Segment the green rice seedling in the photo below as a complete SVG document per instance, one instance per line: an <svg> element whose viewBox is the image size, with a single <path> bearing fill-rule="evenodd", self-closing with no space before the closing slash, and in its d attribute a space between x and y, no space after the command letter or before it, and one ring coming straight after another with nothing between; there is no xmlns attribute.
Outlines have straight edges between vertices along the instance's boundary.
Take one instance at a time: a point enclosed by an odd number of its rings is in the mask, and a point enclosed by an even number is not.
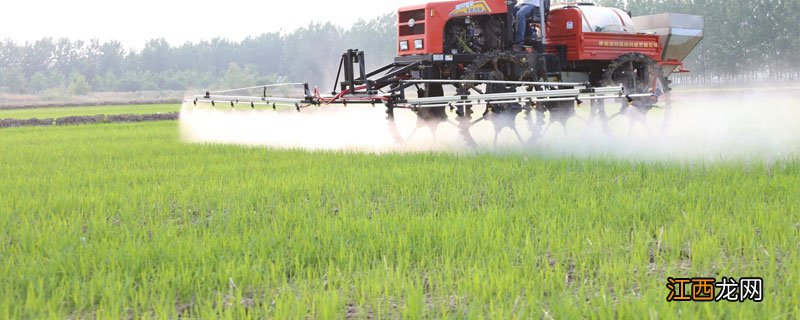
<svg viewBox="0 0 800 320"><path fill-rule="evenodd" d="M636 161L523 154L469 153L357 154L182 143L175 122L148 123L4 129L0 136L0 317L5 318L339 318L676 318L680 317L783 318L799 317L800 279L797 241L800 236L800 163L794 158L769 163L724 161L712 163ZM763 277L764 302L667 302L667 277Z"/></svg>

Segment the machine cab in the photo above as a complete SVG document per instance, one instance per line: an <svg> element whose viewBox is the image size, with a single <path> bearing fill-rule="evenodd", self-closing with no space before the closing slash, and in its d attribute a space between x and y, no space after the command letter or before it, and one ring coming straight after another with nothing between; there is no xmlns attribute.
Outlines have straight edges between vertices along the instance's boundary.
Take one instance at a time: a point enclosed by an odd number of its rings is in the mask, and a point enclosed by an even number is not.
<svg viewBox="0 0 800 320"><path fill-rule="evenodd" d="M474 0L468 1L458 0L453 1L434 2L401 8L398 13L398 40L397 47L399 56L404 56L422 54L445 54L446 26L450 20L457 19L463 22L468 18L485 19L493 17L502 21L509 10L505 0Z"/></svg>

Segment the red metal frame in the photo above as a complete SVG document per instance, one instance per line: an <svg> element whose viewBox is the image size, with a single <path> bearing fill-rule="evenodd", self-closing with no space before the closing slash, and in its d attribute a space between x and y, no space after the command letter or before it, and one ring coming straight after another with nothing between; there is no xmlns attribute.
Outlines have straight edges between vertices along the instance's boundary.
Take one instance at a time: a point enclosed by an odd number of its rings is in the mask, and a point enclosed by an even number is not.
<svg viewBox="0 0 800 320"><path fill-rule="evenodd" d="M398 55L403 56L419 54L443 54L443 34L446 22L452 17L473 16L480 16L490 14L506 14L508 10L505 0L457 0L453 1L434 2L400 8L398 12L398 40L397 45ZM419 39L423 40L423 48L419 50L414 48L414 41ZM415 19L414 34L409 30L408 22L411 17ZM409 50L403 51L400 47L401 41L408 41Z"/></svg>
<svg viewBox="0 0 800 320"><path fill-rule="evenodd" d="M563 45L567 47L566 57L567 61L578 61L597 60L606 61L615 59L624 53L638 52L653 58L657 63L661 61L663 49L659 43L659 38L655 35L596 32L583 32L583 18L580 9L573 7L567 7L551 11L547 24L547 36L548 52L557 53L557 47Z"/></svg>

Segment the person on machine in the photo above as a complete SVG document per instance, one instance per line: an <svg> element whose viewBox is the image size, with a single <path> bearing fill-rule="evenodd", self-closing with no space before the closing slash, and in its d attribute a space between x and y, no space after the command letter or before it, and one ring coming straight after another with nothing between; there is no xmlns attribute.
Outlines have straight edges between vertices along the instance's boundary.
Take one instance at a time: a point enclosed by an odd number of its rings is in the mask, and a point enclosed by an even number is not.
<svg viewBox="0 0 800 320"><path fill-rule="evenodd" d="M541 0L520 0L515 7L516 23L516 30L514 42L514 51L524 51L524 40L527 27L527 20L539 11L539 7L541 4Z"/></svg>

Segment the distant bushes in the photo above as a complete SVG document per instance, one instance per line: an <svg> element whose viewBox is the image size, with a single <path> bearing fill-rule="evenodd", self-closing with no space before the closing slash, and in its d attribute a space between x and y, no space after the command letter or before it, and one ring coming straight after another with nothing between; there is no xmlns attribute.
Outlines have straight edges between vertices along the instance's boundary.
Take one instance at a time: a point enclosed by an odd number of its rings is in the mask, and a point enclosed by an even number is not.
<svg viewBox="0 0 800 320"><path fill-rule="evenodd" d="M50 126L54 125L59 126L80 125L106 123L124 123L177 120L179 113L175 112L172 113L144 114L142 115L129 114L113 115L73 116L59 118L55 119L51 118L41 119L34 118L28 119L0 119L0 128L24 127L37 126Z"/></svg>

